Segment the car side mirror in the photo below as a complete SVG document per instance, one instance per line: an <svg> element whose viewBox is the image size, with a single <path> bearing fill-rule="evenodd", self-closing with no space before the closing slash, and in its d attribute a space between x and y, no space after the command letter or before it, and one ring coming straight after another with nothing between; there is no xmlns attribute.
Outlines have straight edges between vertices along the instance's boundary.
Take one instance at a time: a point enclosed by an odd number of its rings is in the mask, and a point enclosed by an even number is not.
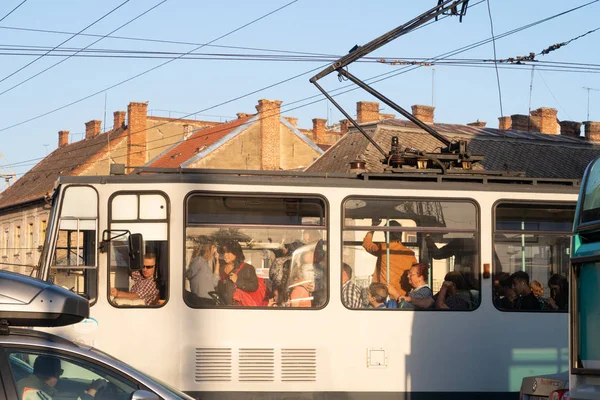
<svg viewBox="0 0 600 400"><path fill-rule="evenodd" d="M136 390L132 395L130 399L133 400L160 400L160 398L155 394L151 392L143 390Z"/></svg>
<svg viewBox="0 0 600 400"><path fill-rule="evenodd" d="M143 235L139 233L134 233L129 236L129 266L132 271L137 271L142 270L143 266Z"/></svg>

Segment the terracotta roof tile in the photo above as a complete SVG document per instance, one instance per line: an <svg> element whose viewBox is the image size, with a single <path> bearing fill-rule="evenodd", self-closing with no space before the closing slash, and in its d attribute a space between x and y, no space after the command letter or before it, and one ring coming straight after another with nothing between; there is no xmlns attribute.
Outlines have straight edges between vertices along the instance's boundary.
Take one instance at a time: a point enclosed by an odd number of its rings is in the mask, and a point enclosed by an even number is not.
<svg viewBox="0 0 600 400"><path fill-rule="evenodd" d="M101 134L93 138L84 140L69 144L61 148L56 149L25 174L12 185L0 194L0 208L27 201L43 198L44 195L52 190L55 182L60 175L71 175L79 167L84 164L91 158L102 151L107 145L107 141L106 134ZM110 141L119 140L124 134L125 130L120 129L110 133Z"/></svg>
<svg viewBox="0 0 600 400"><path fill-rule="evenodd" d="M181 141L147 164L150 166L161 168L174 168L179 167L184 163L189 160L197 154L214 144L242 125L248 122L256 116L250 114L249 116L238 119L212 127L197 129L187 140Z"/></svg>

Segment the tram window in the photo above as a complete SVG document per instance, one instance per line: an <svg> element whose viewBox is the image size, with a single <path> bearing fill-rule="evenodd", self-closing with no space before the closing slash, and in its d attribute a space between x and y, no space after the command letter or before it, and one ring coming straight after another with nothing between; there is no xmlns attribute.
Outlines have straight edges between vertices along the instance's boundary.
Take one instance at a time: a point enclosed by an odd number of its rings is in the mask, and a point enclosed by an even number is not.
<svg viewBox="0 0 600 400"><path fill-rule="evenodd" d="M329 282L327 250L326 210L324 201L318 198L306 197L192 195L188 198L186 213L186 264L183 278L185 303L192 307L285 307L315 309L322 308L327 303Z"/></svg>
<svg viewBox="0 0 600 400"><path fill-rule="evenodd" d="M138 272L130 269L129 262L128 245L124 236L110 242L109 253L109 283L108 294L110 303L117 307L157 307L163 305L168 298L169 264L168 239L168 206L167 199L162 193L119 193L110 200L110 229L116 232L128 231L132 233L141 233L144 240L144 268Z"/></svg>
<svg viewBox="0 0 600 400"><path fill-rule="evenodd" d="M58 225L58 236L55 244L50 273L54 283L68 288L94 302L97 296L97 223L98 204L97 193L91 187L79 186L67 187L64 193Z"/></svg>
<svg viewBox="0 0 600 400"><path fill-rule="evenodd" d="M583 200L580 220L579 222L583 224L588 223L592 223L600 221L600 163L596 160L588 172Z"/></svg>
<svg viewBox="0 0 600 400"><path fill-rule="evenodd" d="M476 204L468 201L351 197L344 202L342 290L342 303L349 309L388 308L418 310L472 310L478 307L480 300L480 277L477 212Z"/></svg>
<svg viewBox="0 0 600 400"><path fill-rule="evenodd" d="M557 311L568 312L568 274L570 237L575 210L575 204L541 204L519 203L499 203L495 210L494 248L495 252L493 267L494 276L493 297L495 306L502 311Z"/></svg>

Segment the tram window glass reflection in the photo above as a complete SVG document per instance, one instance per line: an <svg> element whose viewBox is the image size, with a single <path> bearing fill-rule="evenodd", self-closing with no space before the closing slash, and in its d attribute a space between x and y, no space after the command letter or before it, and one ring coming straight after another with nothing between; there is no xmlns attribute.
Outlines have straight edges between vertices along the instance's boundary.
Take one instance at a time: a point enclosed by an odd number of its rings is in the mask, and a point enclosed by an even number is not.
<svg viewBox="0 0 600 400"><path fill-rule="evenodd" d="M493 266L493 297L495 306L502 311L559 311L568 312L568 274L570 237L575 210L575 204L541 204L519 203L500 203L496 206L495 215L494 248L495 254Z"/></svg>
<svg viewBox="0 0 600 400"><path fill-rule="evenodd" d="M134 271L129 268L129 260L127 236L121 236L116 240L111 240L109 248L109 283L108 294L110 303L117 307L157 307L163 305L168 299L169 262L168 243L168 236L169 216L167 199L163 194L155 193L135 192L137 193L119 193L110 200L110 228L116 237L121 232L127 231L142 234L144 258L142 271Z"/></svg>
<svg viewBox="0 0 600 400"><path fill-rule="evenodd" d="M281 307L315 309L321 308L327 303L329 275L328 271L326 210L324 201L320 198L306 197L203 195L196 194L188 198L186 209L186 254L183 281L185 302L191 307Z"/></svg>
<svg viewBox="0 0 600 400"><path fill-rule="evenodd" d="M420 310L472 310L478 307L480 300L480 280L477 207L473 202L461 200L384 198L351 197L344 202L342 292L342 302L347 308L356 309L373 308L386 308Z"/></svg>
<svg viewBox="0 0 600 400"><path fill-rule="evenodd" d="M55 245L50 274L55 284L66 287L94 302L97 296L97 250L98 200L96 191L92 187L80 186L66 187L63 197L58 224L58 236Z"/></svg>

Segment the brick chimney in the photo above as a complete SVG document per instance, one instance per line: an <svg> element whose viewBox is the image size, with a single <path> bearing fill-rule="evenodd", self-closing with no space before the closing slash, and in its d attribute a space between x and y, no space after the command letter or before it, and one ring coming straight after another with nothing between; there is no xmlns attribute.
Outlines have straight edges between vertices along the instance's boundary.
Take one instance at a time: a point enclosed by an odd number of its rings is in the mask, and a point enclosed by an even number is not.
<svg viewBox="0 0 600 400"><path fill-rule="evenodd" d="M511 129L515 130L524 131L537 131L537 128L533 126L533 122L529 116L525 115L517 114L513 114L515 115L511 115Z"/></svg>
<svg viewBox="0 0 600 400"><path fill-rule="evenodd" d="M261 144L261 170L278 170L280 167L280 144L281 140L280 131L281 127L280 118L280 107L283 101L260 99L256 107L260 120Z"/></svg>
<svg viewBox="0 0 600 400"><path fill-rule="evenodd" d="M99 120L92 120L85 123L86 128L85 139L90 139L100 134L101 128L101 123L103 123Z"/></svg>
<svg viewBox="0 0 600 400"><path fill-rule="evenodd" d="M237 118L237 119L241 119L245 118L249 116L249 114L241 112L236 114Z"/></svg>
<svg viewBox="0 0 600 400"><path fill-rule="evenodd" d="M486 122L485 121L481 121L477 120L476 122L467 123L468 126L471 126L477 128L481 128L481 129L485 128L486 124Z"/></svg>
<svg viewBox="0 0 600 400"><path fill-rule="evenodd" d="M566 136L570 137L579 138L581 134L581 125L583 125L579 122L573 121L561 121L559 122L560 126L560 134Z"/></svg>
<svg viewBox="0 0 600 400"><path fill-rule="evenodd" d="M592 121L584 121L583 123L584 127L585 137L587 140L596 142L600 142L600 122Z"/></svg>
<svg viewBox="0 0 600 400"><path fill-rule="evenodd" d="M360 124L360 123L371 122L375 122L379 120L379 104L376 102L364 102L360 101L362 102L357 102L357 117L356 121Z"/></svg>
<svg viewBox="0 0 600 400"><path fill-rule="evenodd" d="M146 140L147 118L147 103L131 102L128 106L128 118L127 135L128 139L127 152L127 166L142 166L146 163L147 157Z"/></svg>
<svg viewBox="0 0 600 400"><path fill-rule="evenodd" d="M340 135L342 136L348 133L349 125L349 120L345 119L339 121L340 123Z"/></svg>
<svg viewBox="0 0 600 400"><path fill-rule="evenodd" d="M511 116L504 116L498 118L499 122L499 130L508 130L512 129L512 121Z"/></svg>
<svg viewBox="0 0 600 400"><path fill-rule="evenodd" d="M125 111L116 111L113 113L114 117L113 130L119 129L123 127L125 125L126 113Z"/></svg>
<svg viewBox="0 0 600 400"><path fill-rule="evenodd" d="M298 127L298 118L294 117L291 117L287 116L283 118L286 119L292 126L297 127Z"/></svg>
<svg viewBox="0 0 600 400"><path fill-rule="evenodd" d="M314 118L313 120L312 118L313 126L313 137L316 143L319 144L326 144L326 124L327 120L326 119Z"/></svg>
<svg viewBox="0 0 600 400"><path fill-rule="evenodd" d="M435 107L431 106L421 105L412 105L411 107L413 115L417 118L426 123L434 123L434 113Z"/></svg>
<svg viewBox="0 0 600 400"><path fill-rule="evenodd" d="M62 130L58 132L58 147L61 148L69 144L69 131L66 130Z"/></svg>
<svg viewBox="0 0 600 400"><path fill-rule="evenodd" d="M539 132L549 134L560 134L560 127L557 118L557 110L552 108L542 107L535 110L531 111L531 116L534 123L532 125L536 126L539 130Z"/></svg>

